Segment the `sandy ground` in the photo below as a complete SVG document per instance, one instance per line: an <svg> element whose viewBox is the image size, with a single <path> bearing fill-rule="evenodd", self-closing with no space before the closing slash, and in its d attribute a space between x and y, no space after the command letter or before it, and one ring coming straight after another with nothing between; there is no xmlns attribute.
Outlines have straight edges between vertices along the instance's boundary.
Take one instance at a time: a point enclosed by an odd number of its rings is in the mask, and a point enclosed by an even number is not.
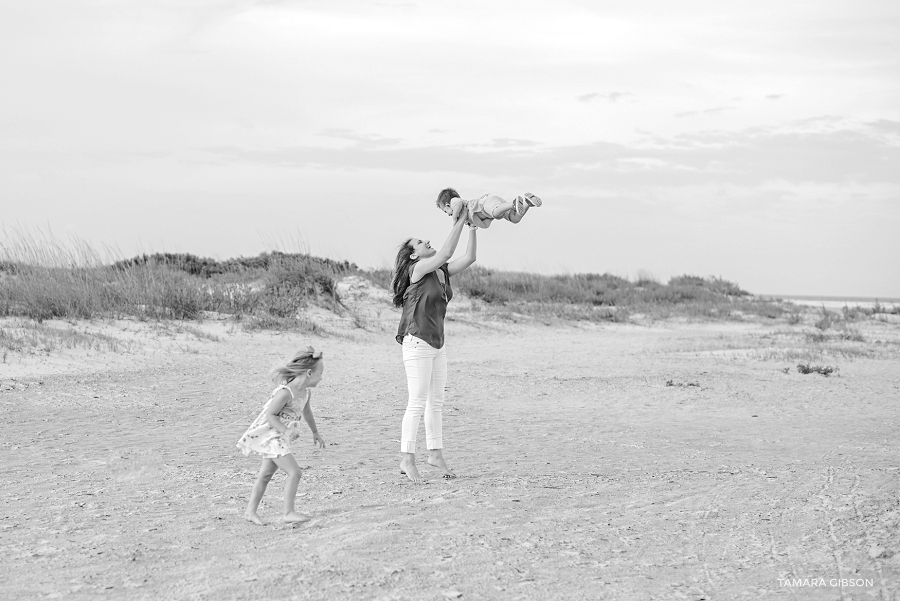
<svg viewBox="0 0 900 601"><path fill-rule="evenodd" d="M822 362L840 367L837 377L797 373L794 354L809 346L801 337L810 325L764 322L577 326L512 318L488 320L461 302L448 323L450 378L445 417L446 456L461 478L447 482L425 465L426 485L414 486L397 472L399 427L406 400L400 349L389 332L397 316L384 305L359 303L352 317L331 318L332 337L250 333L212 319L192 329L130 322L49 325L107 333L129 343L117 351L76 349L11 355L0 366L0 552L0 598L7 599L687 599L900 599L900 498L898 494L900 324L870 321L860 326L866 342L848 342ZM267 368L306 343L326 351L326 380L314 391L313 406L328 448L299 453L304 472L297 505L311 519L295 527L279 523L283 478L276 476L259 511L271 523L261 528L240 519L259 461L241 456L234 443L268 398ZM420 433L420 463L424 463L424 433Z"/></svg>

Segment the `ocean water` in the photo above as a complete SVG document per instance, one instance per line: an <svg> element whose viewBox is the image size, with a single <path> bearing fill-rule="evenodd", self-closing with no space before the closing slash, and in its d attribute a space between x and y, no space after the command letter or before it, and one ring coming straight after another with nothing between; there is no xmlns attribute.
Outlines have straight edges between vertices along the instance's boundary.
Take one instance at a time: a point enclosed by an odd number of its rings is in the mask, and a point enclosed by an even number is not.
<svg viewBox="0 0 900 601"><path fill-rule="evenodd" d="M900 298L851 297L831 296L780 295L773 294L758 295L762 298L773 299L779 299L791 302L798 305L812 306L819 307L823 306L827 309L838 310L845 306L850 307L858 307L868 309L875 307L876 302L883 306L889 307L900 306Z"/></svg>

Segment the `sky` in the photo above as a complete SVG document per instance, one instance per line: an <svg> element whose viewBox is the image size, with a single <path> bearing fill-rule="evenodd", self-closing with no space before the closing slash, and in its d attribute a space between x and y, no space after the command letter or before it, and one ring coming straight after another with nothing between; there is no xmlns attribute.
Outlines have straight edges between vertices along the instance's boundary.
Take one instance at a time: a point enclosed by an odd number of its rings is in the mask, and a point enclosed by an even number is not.
<svg viewBox="0 0 900 601"><path fill-rule="evenodd" d="M478 234L478 263L489 268L546 273L604 273L660 280L683 274L723 277L754 293L900 298L900 4L894 0L703 0L523 0L419 2L195 0L41 0L0 3L0 240L38 229L127 256L143 252L184 252L221 259L271 250L304 251L369 267L390 267L398 245L408 237L425 238L438 248L449 234L450 220L433 205L440 189L453 186L465 199L491 192L510 199L528 190L545 200L518 224L499 221Z"/></svg>

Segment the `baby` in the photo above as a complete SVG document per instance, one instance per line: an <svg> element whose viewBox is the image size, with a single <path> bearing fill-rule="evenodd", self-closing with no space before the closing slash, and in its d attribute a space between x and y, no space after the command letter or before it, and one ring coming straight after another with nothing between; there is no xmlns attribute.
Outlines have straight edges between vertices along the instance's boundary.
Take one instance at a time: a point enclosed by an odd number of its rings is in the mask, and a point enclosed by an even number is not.
<svg viewBox="0 0 900 601"><path fill-rule="evenodd" d="M529 193L516 197L512 202L507 202L503 198L489 193L472 200L464 201L452 187L440 191L436 204L442 211L456 219L462 210L467 210L467 222L475 227L488 228L494 219L505 219L513 223L518 223L530 207L538 207L542 205L542 200L538 197Z"/></svg>

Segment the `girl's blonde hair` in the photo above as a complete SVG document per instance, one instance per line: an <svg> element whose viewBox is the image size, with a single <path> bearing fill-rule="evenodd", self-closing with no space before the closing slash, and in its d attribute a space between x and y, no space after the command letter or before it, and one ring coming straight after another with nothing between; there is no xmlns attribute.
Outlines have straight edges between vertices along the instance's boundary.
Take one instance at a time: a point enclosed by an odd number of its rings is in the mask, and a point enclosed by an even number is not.
<svg viewBox="0 0 900 601"><path fill-rule="evenodd" d="M287 364L278 366L274 368L270 371L270 376L275 383L278 384L289 382L298 376L310 370L314 369L322 357L322 351L315 351L310 345L307 349L296 352L293 357Z"/></svg>

